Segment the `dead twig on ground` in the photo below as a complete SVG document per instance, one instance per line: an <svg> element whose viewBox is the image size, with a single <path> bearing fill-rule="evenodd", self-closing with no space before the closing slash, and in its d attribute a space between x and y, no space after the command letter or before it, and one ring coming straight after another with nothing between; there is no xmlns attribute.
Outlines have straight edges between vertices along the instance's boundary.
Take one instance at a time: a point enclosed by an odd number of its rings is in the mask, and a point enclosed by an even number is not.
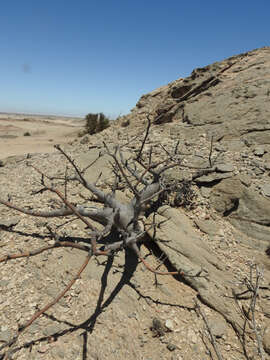
<svg viewBox="0 0 270 360"><path fill-rule="evenodd" d="M195 300L195 309L197 313L203 320L204 321L211 345L212 345L217 357L219 360L223 360L223 358L219 350L215 337L212 332L211 328L209 324L206 316L204 312L201 308L197 300Z"/></svg>
<svg viewBox="0 0 270 360"><path fill-rule="evenodd" d="M256 312L256 305L257 299L259 295L260 284L263 277L263 273L256 264L250 264L249 267L250 271L249 274L249 278L245 278L243 281L247 288L248 289L240 294L236 294L236 292L232 291L235 301L244 319L243 329L241 334L237 334L241 343L245 356L248 360L253 358L249 356L247 346L247 337L251 336L247 329L247 324L255 335L257 346L257 352L261 360L265 360L265 353L262 344L262 335L256 320L255 314ZM238 302L241 300L250 300L248 307ZM248 293L250 296L241 296ZM255 274L253 273L255 269Z"/></svg>

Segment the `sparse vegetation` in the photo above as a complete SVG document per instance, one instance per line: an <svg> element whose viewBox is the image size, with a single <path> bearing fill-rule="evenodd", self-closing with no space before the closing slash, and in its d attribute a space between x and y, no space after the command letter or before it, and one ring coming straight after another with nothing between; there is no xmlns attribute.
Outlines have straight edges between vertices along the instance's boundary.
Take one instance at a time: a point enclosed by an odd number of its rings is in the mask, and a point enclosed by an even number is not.
<svg viewBox="0 0 270 360"><path fill-rule="evenodd" d="M175 189L176 195L175 194L173 205L177 207L182 207L186 209L190 210L196 207L195 198L196 200L196 194L194 190L192 188L192 182L190 181L184 180L177 185Z"/></svg>
<svg viewBox="0 0 270 360"><path fill-rule="evenodd" d="M85 118L86 122L85 127L85 133L86 133L91 135L102 131L110 126L110 122L108 118L102 113L92 114L94 113L88 113Z"/></svg>

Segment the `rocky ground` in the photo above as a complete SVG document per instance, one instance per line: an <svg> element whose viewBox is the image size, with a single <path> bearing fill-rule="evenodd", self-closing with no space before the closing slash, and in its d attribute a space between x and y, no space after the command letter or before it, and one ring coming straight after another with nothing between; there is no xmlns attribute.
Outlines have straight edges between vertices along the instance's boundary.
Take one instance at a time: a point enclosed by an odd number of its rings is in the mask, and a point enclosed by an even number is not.
<svg viewBox="0 0 270 360"><path fill-rule="evenodd" d="M142 252L151 265L165 271L175 269L206 276L191 278L187 277L156 276L146 270L133 253L120 254L113 259L99 258L99 263L93 260L68 294L24 332L15 346L14 359L179 359L263 359L270 359L270 261L265 252L269 245L269 188L270 124L267 116L269 112L270 48L264 48L193 71L190 78L178 80L141 98L129 116L120 119L102 133L77 139L64 147L82 168L93 160L103 148L103 141L109 146L124 145L125 155L134 154L140 146L146 126L146 114L154 123L150 130L144 151L152 149L155 159L165 158L178 144L178 156L182 165L167 171L164 181L176 184L173 192L156 216L166 221L154 237L147 225L151 215L144 221L149 240L142 246ZM84 260L85 254L77 250L55 249L30 258L13 260L1 264L0 297L0 342L8 341L19 326L32 316L35 311L53 299L65 286ZM34 154L4 161L0 171L0 198L11 198L12 202L31 209L55 208L59 205L56 197L47 193L33 195L33 190L40 189L40 175L28 166L27 162L36 166L48 175L65 174L66 164L60 152ZM81 243L87 236L87 232L79 220L33 218L0 206L0 256L39 247L53 242L46 227L47 222L61 236L75 237ZM88 179L94 182L102 168L104 177L99 180L102 188L106 188L105 180L110 178L109 161L103 156L87 173ZM69 202L84 204L88 195L85 190L71 183L68 187ZM259 280L258 293L253 313L249 311L256 279L255 264L262 275ZM130 195L127 188L118 196L127 201ZM244 338L238 337L236 333L246 325Z"/></svg>

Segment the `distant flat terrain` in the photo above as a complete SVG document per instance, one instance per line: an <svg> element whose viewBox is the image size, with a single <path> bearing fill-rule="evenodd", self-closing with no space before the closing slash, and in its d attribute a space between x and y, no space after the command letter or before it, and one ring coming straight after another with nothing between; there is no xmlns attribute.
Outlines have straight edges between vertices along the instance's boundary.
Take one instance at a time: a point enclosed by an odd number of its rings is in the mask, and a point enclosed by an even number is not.
<svg viewBox="0 0 270 360"><path fill-rule="evenodd" d="M34 115L24 114L2 113L0 111L0 159L3 159L9 156L20 155L28 153L32 153L49 152L54 151L53 145L67 143L77 136L79 129L83 127L85 121L81 118L49 115Z"/></svg>

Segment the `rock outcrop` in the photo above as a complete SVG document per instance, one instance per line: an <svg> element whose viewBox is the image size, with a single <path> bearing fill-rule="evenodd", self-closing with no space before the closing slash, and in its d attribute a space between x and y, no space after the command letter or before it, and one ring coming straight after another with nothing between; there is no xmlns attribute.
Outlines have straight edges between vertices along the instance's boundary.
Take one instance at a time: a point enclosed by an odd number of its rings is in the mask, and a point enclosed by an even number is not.
<svg viewBox="0 0 270 360"><path fill-rule="evenodd" d="M126 118L132 123L137 123L148 115L158 124L169 122L180 122L188 124L193 127L204 127L204 131L215 136L215 140L219 142L236 139L249 144L270 144L270 105L269 101L270 91L270 47L266 47L228 58L223 61L201 68L195 69L190 76L184 79L179 79L148 94L141 97L136 106Z"/></svg>
<svg viewBox="0 0 270 360"><path fill-rule="evenodd" d="M179 140L181 145L186 145L189 151L199 143L202 137L209 141L213 140L213 163L209 164L207 158L193 153L193 157L188 160L190 166L209 168L192 176L193 180L204 194L212 192L210 204L223 216L227 217L232 224L250 238L248 242L257 248L264 249L270 245L268 213L270 190L270 85L270 47L264 47L217 62L202 68L195 69L190 76L184 79L179 79L148 94L142 96L131 113L119 121L127 121L131 128L145 122L147 115L157 127L168 128L171 140Z"/></svg>

